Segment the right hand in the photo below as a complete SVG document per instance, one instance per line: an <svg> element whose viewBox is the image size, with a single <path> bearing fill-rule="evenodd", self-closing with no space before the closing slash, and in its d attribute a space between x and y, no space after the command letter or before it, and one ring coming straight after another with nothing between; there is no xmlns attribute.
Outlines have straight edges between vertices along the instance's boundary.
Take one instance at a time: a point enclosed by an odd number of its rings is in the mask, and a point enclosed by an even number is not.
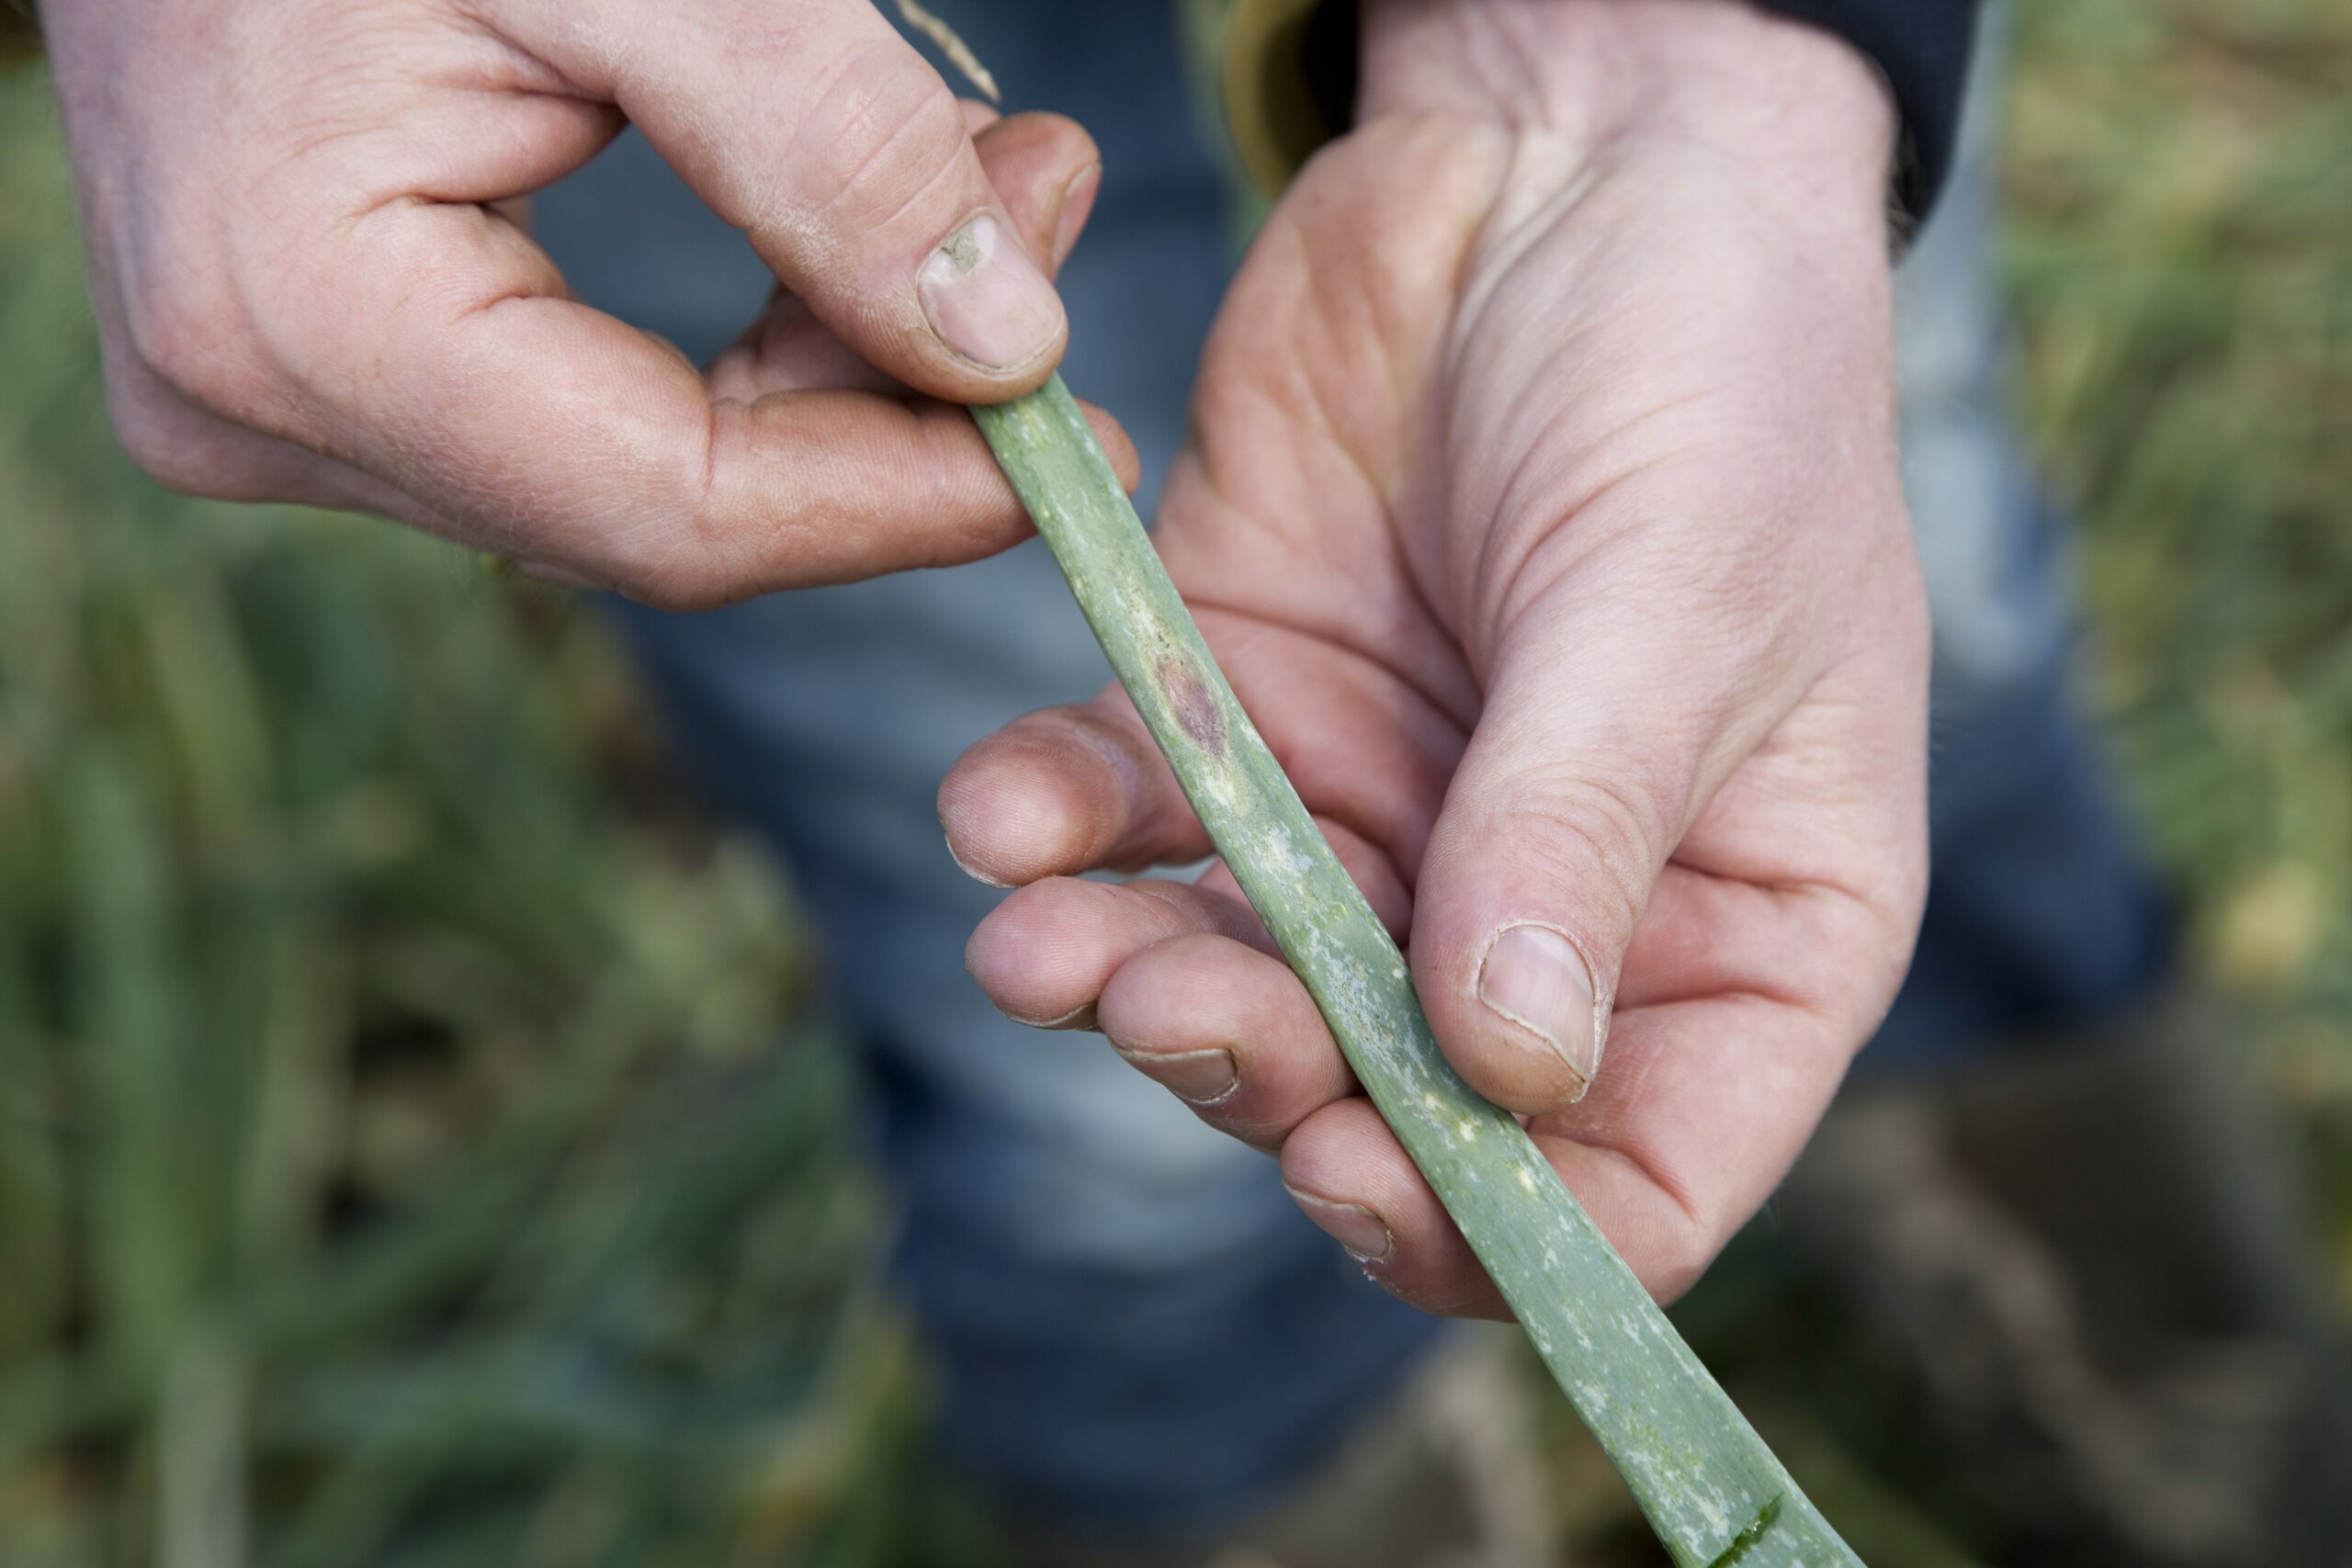
<svg viewBox="0 0 2352 1568"><path fill-rule="evenodd" d="M1020 396L1051 373L1068 330L1047 276L1083 224L1100 164L1086 132L1057 116L994 117L952 91L865 0L388 0L357 8L285 0L53 0L44 16L77 187L114 421L135 459L173 488L226 499L284 501L378 513L516 559L541 574L679 608L991 554L1025 536L1028 522L960 407ZM553 263L502 208L580 166L633 123L717 213L744 231L782 287L739 345L701 373L665 343L570 299ZM1097 421L1125 472L1133 453L1106 417Z"/></svg>
<svg viewBox="0 0 2352 1568"><path fill-rule="evenodd" d="M1510 1111L1646 1286L1665 1300L1683 1291L1780 1183L1901 982L1925 898L1928 627L1898 475L1883 183L1895 120L1875 69L1840 39L1760 8L1640 0L1400 0L1368 6L1359 124L1316 157L1276 206L1227 293L1200 367L1190 446L1170 468L1153 539L1250 717L1401 947L1437 1043L1468 1085ZM975 746L940 793L952 853L983 880L1017 886L973 935L969 966L1009 1016L1055 1028L1087 1022L1219 1129L1280 1155L1285 1184L1385 1288L1434 1313L1503 1315L1504 1299L1357 1082L1315 1005L1221 864L1193 885L1081 874L1187 863L1212 845L1123 692L1028 716Z"/></svg>

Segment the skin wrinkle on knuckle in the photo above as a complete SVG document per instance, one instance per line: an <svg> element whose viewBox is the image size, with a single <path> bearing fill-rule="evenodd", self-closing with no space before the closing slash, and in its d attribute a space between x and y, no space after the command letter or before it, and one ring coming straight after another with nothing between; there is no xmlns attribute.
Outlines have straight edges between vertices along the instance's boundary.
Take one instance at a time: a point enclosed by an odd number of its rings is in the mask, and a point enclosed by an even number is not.
<svg viewBox="0 0 2352 1568"><path fill-rule="evenodd" d="M1832 661L1819 617L1801 614L1802 605L1768 615L1735 606L1717 617L1702 612L1690 635L1658 657L1648 657L1645 645L1656 642L1655 629L1634 621L1618 626L1606 615L1590 621L1580 609L1574 633L1582 643L1606 649L1622 635L1642 639L1645 705L1642 715L1626 706L1621 728L1642 738L1605 757L1594 753L1587 774L1596 780L1623 775L1634 782L1620 788L1626 806L1651 801L1655 817L1683 828L1706 804L1702 796L1718 787L1804 702ZM1555 629L1550 637L1533 639L1539 647L1556 643L1564 634ZM1653 845L1662 857L1675 846Z"/></svg>
<svg viewBox="0 0 2352 1568"><path fill-rule="evenodd" d="M787 156L799 161L799 182L816 181L813 212L851 234L868 234L889 229L939 184L960 175L967 140L961 109L944 82L893 39L860 44L831 64L787 141Z"/></svg>
<svg viewBox="0 0 2352 1568"><path fill-rule="evenodd" d="M953 566L1029 536L1035 527L992 462L982 464L968 416L959 408L924 403L913 414L910 441L912 450L908 461L895 471L916 474L922 494L892 507L901 515L933 520L922 536L930 547L920 565Z"/></svg>
<svg viewBox="0 0 2352 1568"><path fill-rule="evenodd" d="M641 491L644 521L616 536L633 558L632 577L660 597L655 607L688 613L714 610L761 592L797 586L803 562L808 490L825 488L825 478L797 463L784 484L770 483L756 505L742 493L744 488L771 467L762 460L759 406L725 400L709 400L699 441L653 444L657 451L628 467L652 476Z"/></svg>
<svg viewBox="0 0 2352 1568"><path fill-rule="evenodd" d="M1611 934L1611 950L1629 938L1647 900L1647 888L1674 846L1655 842L1649 823L1674 816L1665 807L1676 792L1655 763L1638 788L1613 782L1618 774L1642 779L1645 765L1638 758L1591 754L1573 763L1555 762L1518 771L1512 780L1515 803L1496 818L1476 823L1472 830L1479 842L1521 844L1523 853L1541 863L1540 881L1566 890L1577 906L1603 916L1609 931L1573 932L1581 941ZM1600 871L1603 897L1592 897L1595 868Z"/></svg>

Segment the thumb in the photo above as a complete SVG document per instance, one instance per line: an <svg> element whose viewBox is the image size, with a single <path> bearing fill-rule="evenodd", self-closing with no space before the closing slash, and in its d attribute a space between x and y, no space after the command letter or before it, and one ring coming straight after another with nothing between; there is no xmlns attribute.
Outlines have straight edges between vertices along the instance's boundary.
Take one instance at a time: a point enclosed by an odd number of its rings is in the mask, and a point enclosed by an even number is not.
<svg viewBox="0 0 2352 1568"><path fill-rule="evenodd" d="M1537 1114L1578 1100L1600 1066L1620 966L1659 875L1699 807L1730 769L1741 748L1724 716L1725 683L1711 679L1688 651L1622 619L1570 611L1544 617L1497 653L1481 716L1438 817L1417 880L1410 954L1418 990L1450 1061L1475 1089L1505 1109Z"/></svg>
<svg viewBox="0 0 2352 1568"><path fill-rule="evenodd" d="M985 173L954 92L867 0L803 0L784 8L695 0L664 6L621 0L504 0L524 42L584 91L614 100L713 210L743 231L782 283L863 359L920 392L963 402L1001 401L1039 385L1059 358L1068 331L1061 303Z"/></svg>

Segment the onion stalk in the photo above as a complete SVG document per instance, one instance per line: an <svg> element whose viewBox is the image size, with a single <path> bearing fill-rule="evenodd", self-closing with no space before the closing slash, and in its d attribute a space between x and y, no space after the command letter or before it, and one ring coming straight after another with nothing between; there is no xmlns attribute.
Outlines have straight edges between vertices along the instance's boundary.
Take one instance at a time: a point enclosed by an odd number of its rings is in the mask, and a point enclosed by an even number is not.
<svg viewBox="0 0 2352 1568"><path fill-rule="evenodd" d="M1057 376L1028 397L972 412L998 460L1043 535L1111 664L1237 881L1309 991L1367 1093L1460 1228L1578 1415L1611 1458L1678 1568L1860 1568L1859 1560L1810 1503L1594 1224L1516 1120L1474 1092L1446 1063L1419 1005L1403 956L1340 863L1219 671L1074 399Z"/></svg>

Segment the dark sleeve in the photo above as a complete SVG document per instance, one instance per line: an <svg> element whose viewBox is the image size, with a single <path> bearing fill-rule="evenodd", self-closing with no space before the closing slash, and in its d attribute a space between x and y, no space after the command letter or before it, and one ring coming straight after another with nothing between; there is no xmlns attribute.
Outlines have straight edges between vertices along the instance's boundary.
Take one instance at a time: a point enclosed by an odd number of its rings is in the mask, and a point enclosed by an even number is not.
<svg viewBox="0 0 2352 1568"><path fill-rule="evenodd" d="M1226 9L1222 88L1229 126L1244 165L1268 194L1275 193L1314 151L1350 124L1355 95L1358 40L1355 0L1230 0ZM1925 219L1950 170L1957 141L1979 0L1758 0L1765 8L1838 35L1875 63L1892 88L1899 119L1894 197L1909 228Z"/></svg>
<svg viewBox="0 0 2352 1568"><path fill-rule="evenodd" d="M1900 119L1894 197L1915 225L1928 215L1949 172L1958 135L1978 7L1977 0L1762 0L1768 8L1838 33L1877 64L1892 87Z"/></svg>
<svg viewBox="0 0 2352 1568"><path fill-rule="evenodd" d="M39 31L31 0L0 0L0 67L12 64L39 52Z"/></svg>

